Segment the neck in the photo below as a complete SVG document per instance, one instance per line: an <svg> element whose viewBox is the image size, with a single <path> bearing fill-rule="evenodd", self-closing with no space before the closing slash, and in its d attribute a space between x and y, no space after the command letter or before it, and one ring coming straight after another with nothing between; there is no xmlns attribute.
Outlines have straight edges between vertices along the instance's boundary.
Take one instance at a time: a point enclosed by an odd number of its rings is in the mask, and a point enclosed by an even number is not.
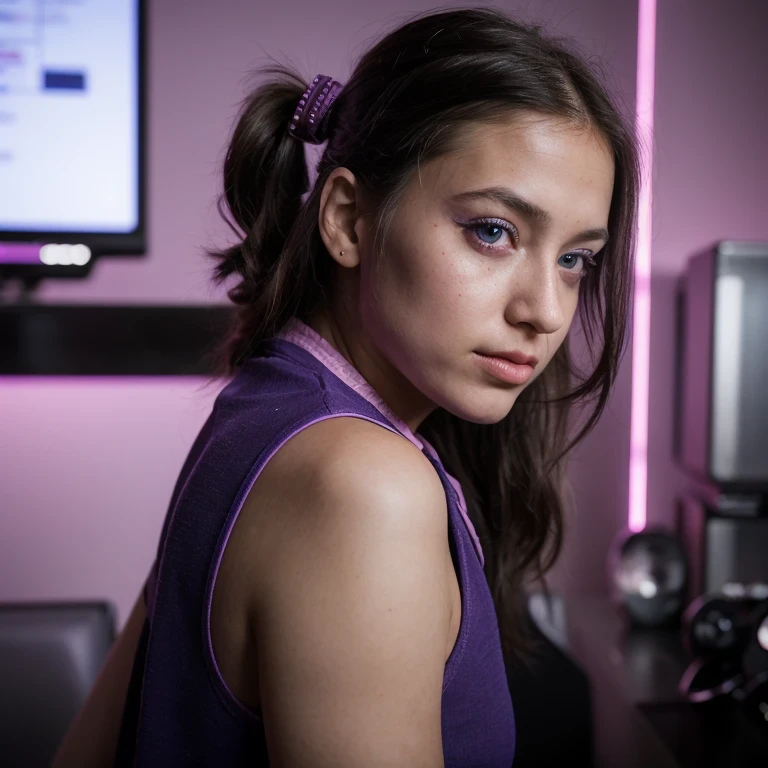
<svg viewBox="0 0 768 768"><path fill-rule="evenodd" d="M437 407L417 390L403 374L382 355L369 338L364 335L359 317L352 317L350 312L334 311L329 307L322 307L309 317L306 323L344 357L365 379L397 417L405 423L414 434L425 418Z"/></svg>

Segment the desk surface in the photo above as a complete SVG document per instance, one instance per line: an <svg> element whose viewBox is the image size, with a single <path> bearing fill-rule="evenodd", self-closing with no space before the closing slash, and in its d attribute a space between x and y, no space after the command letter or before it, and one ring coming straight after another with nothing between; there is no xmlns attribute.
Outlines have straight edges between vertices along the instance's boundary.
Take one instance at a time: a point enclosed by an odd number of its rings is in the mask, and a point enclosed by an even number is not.
<svg viewBox="0 0 768 768"><path fill-rule="evenodd" d="M678 629L654 630L630 629L607 598L600 596L576 597L568 601L568 626L571 642L585 644L584 653L595 651L595 661L608 671L627 699L639 705L680 703L684 700L678 689L678 682L691 659L683 647Z"/></svg>
<svg viewBox="0 0 768 768"><path fill-rule="evenodd" d="M673 654L655 653L641 642L633 641L625 645L626 628L621 618L605 597L582 596L567 599L567 620L570 651L588 674L592 685L595 732L595 752L596 768L680 768L680 764L636 705L660 695L665 700L679 700L676 684L686 664Z"/></svg>
<svg viewBox="0 0 768 768"><path fill-rule="evenodd" d="M570 651L589 675L592 686L595 732L596 768L749 768L768 765L768 737L745 719L734 702L726 698L705 706L695 706L687 703L678 690L679 680L690 661L677 630L630 630L606 597L573 597L567 600L567 621Z"/></svg>

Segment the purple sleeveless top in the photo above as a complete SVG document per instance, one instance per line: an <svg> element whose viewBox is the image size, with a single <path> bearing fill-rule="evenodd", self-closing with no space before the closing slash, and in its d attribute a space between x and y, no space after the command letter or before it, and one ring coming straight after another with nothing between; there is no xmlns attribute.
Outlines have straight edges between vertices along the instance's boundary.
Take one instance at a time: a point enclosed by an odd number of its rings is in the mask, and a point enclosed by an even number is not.
<svg viewBox="0 0 768 768"><path fill-rule="evenodd" d="M292 436L315 422L346 415L366 419L405 437L423 451L436 470L446 491L449 520L449 542L461 594L462 615L457 640L445 666L442 690L442 738L445 768L510 768L515 750L515 722L502 654L496 612L483 569L483 552L469 517L459 483L447 473L434 449L396 416L346 358L308 326L294 317L280 334L265 342L259 355L250 358L217 397L211 413L192 446L173 491L160 540L157 558L144 588L148 614L136 654L118 745L117 766L229 766L269 766L263 723L258 714L245 708L228 689L213 655L210 628L211 597L223 552L247 493L272 455Z"/></svg>

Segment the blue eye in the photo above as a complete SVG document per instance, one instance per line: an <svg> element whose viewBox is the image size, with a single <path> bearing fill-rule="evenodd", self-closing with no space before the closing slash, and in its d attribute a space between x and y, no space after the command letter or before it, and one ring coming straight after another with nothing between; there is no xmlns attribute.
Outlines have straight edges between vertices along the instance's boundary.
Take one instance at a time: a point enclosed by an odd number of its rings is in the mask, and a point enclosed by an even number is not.
<svg viewBox="0 0 768 768"><path fill-rule="evenodd" d="M562 256L558 259L558 263L569 271L572 271L580 274L586 272L588 268L595 265L592 252L587 250L580 252L571 252ZM565 264L561 261L565 259L571 259L570 264ZM581 265L579 269L575 269L579 264Z"/></svg>
<svg viewBox="0 0 768 768"><path fill-rule="evenodd" d="M497 242L498 238L502 235L503 229L499 225L493 224L484 224L476 226L475 230L478 234L485 242L490 242L481 237L484 234L488 234L492 230L496 230L495 235L495 239L492 240L493 243ZM494 237L493 233L490 237Z"/></svg>
<svg viewBox="0 0 768 768"><path fill-rule="evenodd" d="M495 246L505 232L509 237L512 245L516 243L517 233L513 226L501 220L489 219L484 219L460 225L471 234L472 238L478 246L487 250L496 252L503 249Z"/></svg>
<svg viewBox="0 0 768 768"><path fill-rule="evenodd" d="M559 262L563 267L570 268L574 266L578 263L576 260L580 259L584 260L581 254L575 253L570 253L564 255L560 257ZM567 264L563 263L563 259L571 259L571 263Z"/></svg>

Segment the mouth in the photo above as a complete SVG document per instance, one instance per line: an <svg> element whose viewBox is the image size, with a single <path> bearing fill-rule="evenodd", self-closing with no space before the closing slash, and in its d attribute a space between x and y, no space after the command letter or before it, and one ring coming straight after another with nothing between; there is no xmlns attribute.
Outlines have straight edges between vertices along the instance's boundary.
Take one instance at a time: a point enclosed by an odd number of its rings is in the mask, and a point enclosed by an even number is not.
<svg viewBox="0 0 768 768"><path fill-rule="evenodd" d="M495 355L488 355L480 353L475 353L478 364L482 368L496 378L507 383L520 385L528 382L533 375L536 359L524 356L516 358L532 361L523 363L515 362L506 357Z"/></svg>

